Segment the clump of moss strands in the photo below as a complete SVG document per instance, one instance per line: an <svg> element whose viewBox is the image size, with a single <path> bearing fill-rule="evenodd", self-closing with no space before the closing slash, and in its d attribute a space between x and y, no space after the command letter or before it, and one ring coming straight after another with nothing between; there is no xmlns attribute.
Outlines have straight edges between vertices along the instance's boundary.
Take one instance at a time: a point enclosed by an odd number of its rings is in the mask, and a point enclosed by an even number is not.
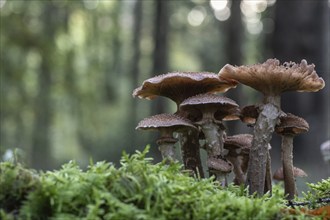
<svg viewBox="0 0 330 220"><path fill-rule="evenodd" d="M283 199L283 191L275 187L272 196L266 195L259 197L250 196L247 190L241 187L231 185L227 188L223 188L211 178L207 179L194 178L182 171L182 166L178 163L167 164L164 162L152 165L152 159L145 156L149 150L148 146L143 152L137 152L132 155L124 154L121 160L121 165L118 169L110 163L102 162L91 164L85 172L74 162L70 162L62 166L60 170L36 174L30 171L33 178L19 178L19 172L16 172L17 176L13 177L16 169L23 169L21 165L10 166L8 161L0 164L0 188L7 187L7 192L1 191L0 196L1 200L0 215L1 219L120 219L223 219L285 219L289 213L280 211L286 208L286 203ZM9 188L18 185L30 184L23 196L19 197L18 190L14 191ZM17 206L6 207L3 202L7 199L13 202L12 197L17 199ZM15 183L6 181L10 176L15 179ZM294 218L303 219L304 215L298 214ZM4 194L9 192L13 194Z"/></svg>

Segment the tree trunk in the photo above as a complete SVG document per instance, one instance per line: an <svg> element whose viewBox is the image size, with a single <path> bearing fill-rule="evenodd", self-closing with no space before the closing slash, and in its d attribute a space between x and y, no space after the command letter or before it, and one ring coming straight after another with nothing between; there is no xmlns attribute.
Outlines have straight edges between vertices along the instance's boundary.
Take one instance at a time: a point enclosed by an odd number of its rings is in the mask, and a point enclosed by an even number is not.
<svg viewBox="0 0 330 220"><path fill-rule="evenodd" d="M54 34L54 23L56 18L55 14L56 10L52 3L48 3L45 7L43 18L44 26L44 38L45 42L42 46L41 50L42 54L42 59L41 66L38 79L38 94L36 98L35 107L35 120L33 132L33 137L31 150L32 154L31 159L33 168L40 169L50 169L52 165L51 149L50 136L50 128L52 120L51 84L51 70L52 66L51 61L51 55L52 49L49 45L49 42L53 40Z"/></svg>
<svg viewBox="0 0 330 220"><path fill-rule="evenodd" d="M111 34L107 40L112 41L111 46L112 47L108 47L110 54L111 52L112 60L111 62L107 62L104 73L105 73L105 79L104 84L106 101L110 102L115 100L118 96L116 89L116 85L113 83L117 81L113 77L121 77L122 54L122 50L121 31L120 20L121 10L123 2L121 1L115 1L111 16L112 21L112 25L113 25ZM139 32L139 30L134 29L134 36L135 32ZM139 19L134 22L140 22ZM141 0L136 0L138 2ZM142 4L138 3L136 4Z"/></svg>
<svg viewBox="0 0 330 220"><path fill-rule="evenodd" d="M169 22L168 24L169 18L168 14L169 2L167 1L163 1L155 0L155 4L156 8L155 12L154 35L154 43L153 62L153 66L152 73L155 75L163 74L168 72L168 42ZM152 108L152 114L157 114L165 112L165 105L162 99L157 99L153 101Z"/></svg>
<svg viewBox="0 0 330 220"><path fill-rule="evenodd" d="M131 91L133 91L133 89L138 87L138 83L140 72L139 65L141 54L140 43L141 39L142 21L142 8L143 1L139 0L136 0L135 6L133 11L134 17L133 32L134 30L133 37L133 45L132 43L133 54L131 62L131 68L130 72L132 79L131 84L132 82L132 87ZM131 108L128 109L129 113L127 124L128 127L135 127L137 124L137 99L132 99L131 104ZM136 138L135 133L136 133L133 129L130 136L130 140L129 147L135 148L134 144L136 143Z"/></svg>
<svg viewBox="0 0 330 220"><path fill-rule="evenodd" d="M310 63L314 63L316 67L316 72L328 82L329 80L329 26L329 10L328 1L324 0L316 1L307 1L293 0L291 1L279 0L276 2L275 17L275 27L272 42L274 57L278 58L281 62L288 61L300 62L304 58ZM292 112L301 117L305 118L309 123L311 128L308 135L304 135L296 139L295 143L300 149L296 153L297 157L303 157L306 155L315 154L315 147L319 147L321 143L330 138L330 132L328 123L319 123L322 122L329 122L329 105L329 86L316 93L299 93L295 92L289 93L285 93L282 97L282 109L286 112Z"/></svg>
<svg viewBox="0 0 330 220"><path fill-rule="evenodd" d="M226 62L233 65L241 65L243 61L243 54L242 48L244 32L241 11L240 6L241 0L232 1L231 10L231 15L225 23L225 28L226 34L225 53L227 57ZM242 104L246 99L242 91L242 86L238 85L236 89L232 89L228 91L225 95L236 101L238 103ZM243 133L243 125L240 123L233 123L229 122L231 123L226 123L226 125L231 134Z"/></svg>

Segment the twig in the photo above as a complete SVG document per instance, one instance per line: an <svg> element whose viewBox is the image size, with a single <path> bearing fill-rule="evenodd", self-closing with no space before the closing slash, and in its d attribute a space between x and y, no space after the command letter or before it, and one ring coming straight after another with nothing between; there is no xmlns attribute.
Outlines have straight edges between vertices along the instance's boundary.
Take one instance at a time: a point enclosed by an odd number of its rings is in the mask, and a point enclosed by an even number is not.
<svg viewBox="0 0 330 220"><path fill-rule="evenodd" d="M295 206L299 206L312 205L314 203L330 203L330 197L325 197L327 198L320 198L318 199L314 202L309 201L303 202L293 202L292 200L288 201L287 206L290 206L291 208L295 208Z"/></svg>

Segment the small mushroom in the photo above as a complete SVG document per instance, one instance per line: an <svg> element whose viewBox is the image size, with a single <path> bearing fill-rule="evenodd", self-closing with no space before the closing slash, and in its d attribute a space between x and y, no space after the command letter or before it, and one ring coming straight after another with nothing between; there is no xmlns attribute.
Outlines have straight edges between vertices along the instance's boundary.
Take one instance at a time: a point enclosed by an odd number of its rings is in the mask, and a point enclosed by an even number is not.
<svg viewBox="0 0 330 220"><path fill-rule="evenodd" d="M283 167L279 167L274 173L273 178L274 179L278 181L284 181L284 185L285 183L285 178L284 174ZM297 167L293 167L293 170L294 182L296 177L306 177L308 176L305 171ZM298 195L298 191L295 185L294 191L294 195ZM285 192L285 195L288 196L287 192ZM288 197L285 198L288 199ZM293 195L293 197L292 200L294 197Z"/></svg>
<svg viewBox="0 0 330 220"><path fill-rule="evenodd" d="M160 114L158 115L152 116L144 119L140 121L136 129L147 130L158 130L160 133L160 137L157 141L157 143L161 152L163 159L167 159L170 161L175 161L176 159L175 155L174 144L178 141L173 136L173 132L182 132L185 130L192 130L196 128L190 121L177 115L169 114Z"/></svg>
<svg viewBox="0 0 330 220"><path fill-rule="evenodd" d="M236 115L237 120L239 113L239 108L235 101L225 97L212 94L201 94L189 98L183 101L180 105L180 111L187 112L188 118L192 118L194 124L199 126L204 134L207 142L206 147L208 154L208 161L212 158L224 158L225 153L223 147L223 137L224 129L223 131L222 121L224 118L231 119Z"/></svg>
<svg viewBox="0 0 330 220"><path fill-rule="evenodd" d="M224 159L218 158L214 158L214 157L207 160L207 165L210 173L215 175L216 176L216 180L224 187L228 185L227 181L225 181L224 182L223 177L229 174L232 170L233 169L233 165L229 162Z"/></svg>
<svg viewBox="0 0 330 220"><path fill-rule="evenodd" d="M293 164L293 140L296 135L309 131L309 126L307 122L303 119L299 117L289 113L285 116L280 118L280 124L275 127L276 132L282 136L281 154L282 158L282 163L284 176L285 194L288 195L287 199L290 200L294 199L296 185L295 187Z"/></svg>
<svg viewBox="0 0 330 220"><path fill-rule="evenodd" d="M245 175L247 168L247 163L243 161L248 161L251 144L253 137L252 135L248 134L237 134L239 135L227 136L224 142L224 148L228 150L228 153L225 158L233 164L233 171L235 175L233 182L237 185L240 185L244 184L245 180Z"/></svg>
<svg viewBox="0 0 330 220"><path fill-rule="evenodd" d="M308 92L316 92L323 88L325 84L323 79L318 76L314 69L314 65L308 65L305 59L299 64L292 62L287 62L282 65L280 63L277 59L268 59L265 63L248 66L240 66L238 67L227 64L219 71L219 77L222 78L236 80L241 83L251 87L261 92L264 96L263 103L260 108L260 112L254 127L254 137L250 157L246 185L249 185L249 191L251 195L256 192L259 196L264 194L265 181L267 157L267 148L272 136L276 124L281 113L280 99L281 93L289 91Z"/></svg>
<svg viewBox="0 0 330 220"><path fill-rule="evenodd" d="M256 122L257 119L260 111L258 106L254 105L250 105L242 108L241 111L240 118L242 122L247 124L249 127L253 127Z"/></svg>
<svg viewBox="0 0 330 220"><path fill-rule="evenodd" d="M283 167L278 168L276 171L275 171L273 175L273 179L277 180L278 181L284 181L284 176ZM293 173L294 177L306 177L308 176L305 171L297 167L293 167Z"/></svg>
<svg viewBox="0 0 330 220"><path fill-rule="evenodd" d="M230 80L220 79L215 73L205 72L173 72L153 77L144 81L142 85L133 91L133 97L136 97L149 99L153 99L159 96L167 97L175 102L177 106L177 114L186 117L179 112L179 106L181 102L189 97L199 94L206 93L211 93L224 92L231 88L235 87L238 83L234 80ZM203 171L200 159L199 149L198 134L192 133L186 133L181 145L183 164L184 162L185 169L192 170L199 173L200 176L203 177Z"/></svg>

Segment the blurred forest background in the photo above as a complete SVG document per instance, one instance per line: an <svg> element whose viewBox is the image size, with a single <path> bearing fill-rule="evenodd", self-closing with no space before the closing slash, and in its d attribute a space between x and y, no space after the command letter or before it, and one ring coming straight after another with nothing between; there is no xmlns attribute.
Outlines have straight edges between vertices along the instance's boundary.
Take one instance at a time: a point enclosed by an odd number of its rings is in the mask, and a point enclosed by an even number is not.
<svg viewBox="0 0 330 220"><path fill-rule="evenodd" d="M151 144L151 152L157 162L160 158L155 142L155 134L135 130L138 121L153 114L174 111L175 104L162 98L153 101L132 99L132 91L148 78L171 71L208 71L217 73L226 63L237 65L258 63L274 57L282 62L289 61L299 62L303 59L315 64L317 73L326 81L326 87L318 93L300 93L294 92L283 95L282 106L284 111L293 113L306 119L310 125L310 131L296 138L294 144L294 164L309 173L308 181L316 181L329 176L329 169L324 162L319 149L321 143L330 138L329 119L329 60L329 18L330 2L326 0L231 0L85 0L58 0L46 1L0 0L1 85L0 130L2 160L10 157L17 147L16 154L22 158L28 166L38 169L55 169L68 160L76 159L84 168L92 157L93 161L105 160L118 163L123 150L129 153L143 149L147 144ZM243 106L260 102L260 95L250 88L241 85L225 94ZM280 137L274 134L272 154L273 171L280 165ZM240 122L229 122L229 135L253 131Z"/></svg>

